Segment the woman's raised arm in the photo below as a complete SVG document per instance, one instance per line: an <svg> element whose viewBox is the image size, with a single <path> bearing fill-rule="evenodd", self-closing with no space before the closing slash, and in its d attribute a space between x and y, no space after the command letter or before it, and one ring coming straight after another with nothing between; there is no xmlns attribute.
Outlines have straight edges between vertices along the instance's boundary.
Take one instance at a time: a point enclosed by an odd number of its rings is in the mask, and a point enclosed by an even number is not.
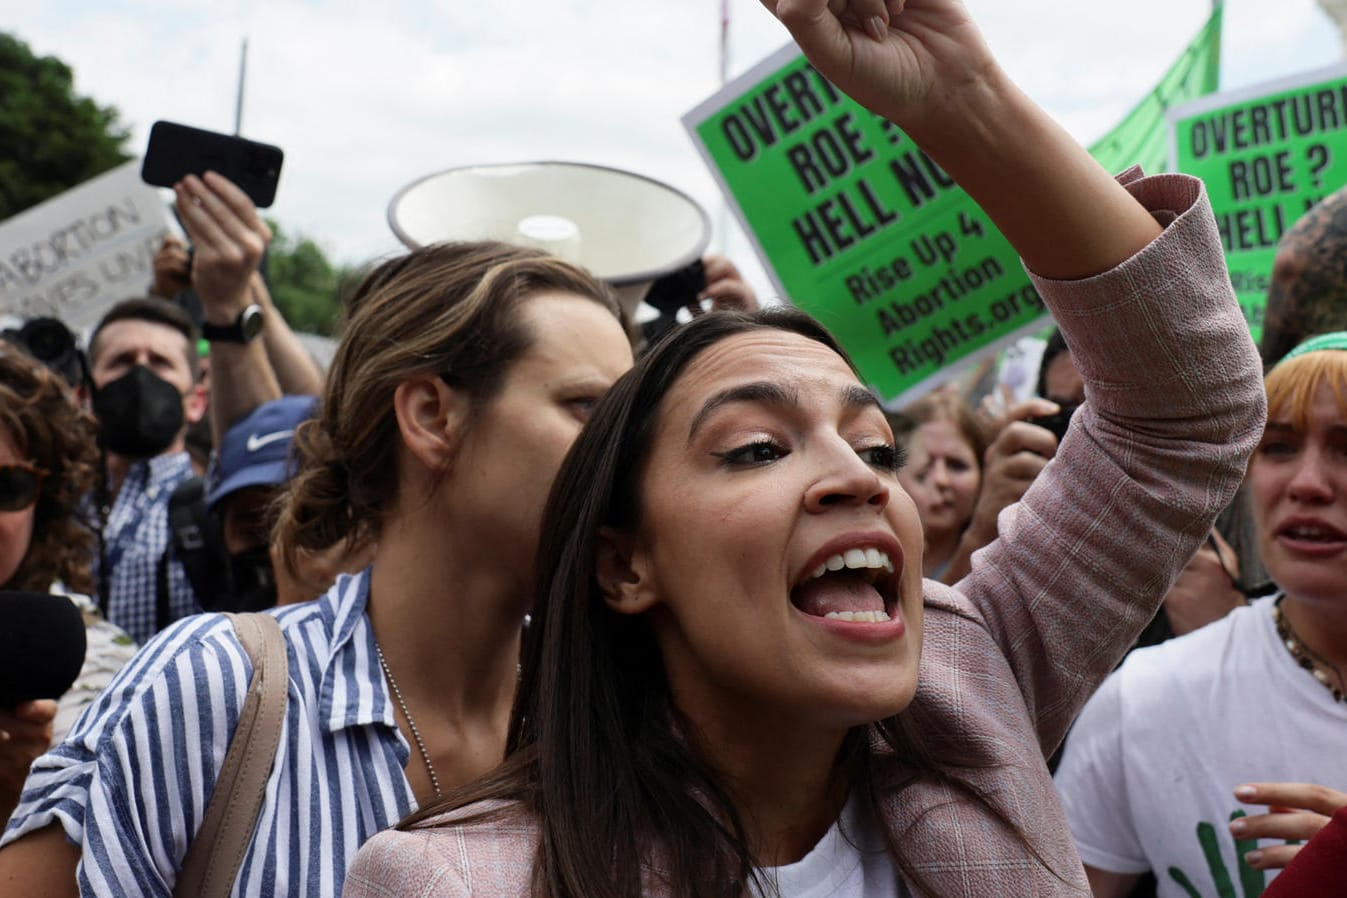
<svg viewBox="0 0 1347 898"><path fill-rule="evenodd" d="M1160 225L1069 134L1013 84L997 63L963 4L954 0L762 0L765 5L783 22L815 68L835 85L874 112L895 123L953 177L988 214L1035 274L1056 279L1074 279L1101 273L1129 258L1159 235Z"/></svg>

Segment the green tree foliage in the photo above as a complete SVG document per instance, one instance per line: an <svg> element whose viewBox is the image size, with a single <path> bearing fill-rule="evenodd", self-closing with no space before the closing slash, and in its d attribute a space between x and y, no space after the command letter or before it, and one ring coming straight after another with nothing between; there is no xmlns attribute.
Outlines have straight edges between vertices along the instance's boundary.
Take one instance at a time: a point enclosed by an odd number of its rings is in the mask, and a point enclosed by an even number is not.
<svg viewBox="0 0 1347 898"><path fill-rule="evenodd" d="M130 130L120 124L118 111L75 94L71 69L55 57L36 57L24 41L0 31L0 221L7 218L110 169L130 158L123 148Z"/></svg>
<svg viewBox="0 0 1347 898"><path fill-rule="evenodd" d="M267 220L274 234L267 255L267 279L274 303L294 330L333 336L338 324L340 286L347 273L344 269L334 266L315 242L307 237L291 237L273 220Z"/></svg>

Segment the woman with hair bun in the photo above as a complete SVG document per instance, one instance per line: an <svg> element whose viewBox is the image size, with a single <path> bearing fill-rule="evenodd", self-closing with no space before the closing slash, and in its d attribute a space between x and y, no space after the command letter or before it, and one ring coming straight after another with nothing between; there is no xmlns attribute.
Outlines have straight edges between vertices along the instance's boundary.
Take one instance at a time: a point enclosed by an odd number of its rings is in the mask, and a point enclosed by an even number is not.
<svg viewBox="0 0 1347 898"><path fill-rule="evenodd" d="M1347 797L1310 787L1288 788L1273 783L1321 783L1336 790L1347 783L1347 760L1339 746L1347 725L1347 430L1347 332L1333 332L1306 339L1275 364L1264 378L1268 410L1265 430L1249 464L1246 485L1261 561L1272 578L1271 591L1197 631L1132 654L1085 705L1064 751L1056 782L1096 896L1128 895L1144 873L1153 871L1161 898L1216 893L1237 877L1251 896L1299 849L1286 841L1308 838Z"/></svg>
<svg viewBox="0 0 1347 898"><path fill-rule="evenodd" d="M372 564L358 575L341 577L320 600L274 610L289 648L289 686L285 722L262 808L234 888L238 895L336 896L355 850L373 834L496 766L501 761L515 684L522 624L534 592L533 561L543 504L560 461L598 400L633 361L616 305L604 286L583 270L540 253L496 243L427 246L374 268L356 291L316 418L296 434L298 467L280 512L276 540L287 563L336 546L372 553ZM152 640L65 742L39 760L0 850L0 879L24 894L170 895L206 807L243 703L252 666L229 621L218 614L184 619Z"/></svg>

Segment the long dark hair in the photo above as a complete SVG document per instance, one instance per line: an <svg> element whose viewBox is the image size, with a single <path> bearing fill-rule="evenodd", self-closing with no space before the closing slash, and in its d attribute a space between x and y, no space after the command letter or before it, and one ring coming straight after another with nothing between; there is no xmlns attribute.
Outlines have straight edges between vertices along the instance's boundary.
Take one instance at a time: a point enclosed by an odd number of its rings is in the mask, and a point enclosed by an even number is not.
<svg viewBox="0 0 1347 898"><path fill-rule="evenodd" d="M489 799L515 800L536 818L542 833L532 881L534 894L551 898L623 898L644 892L642 875L662 877L670 894L741 896L754 870L744 826L720 780L684 737L687 723L671 699L659 648L645 616L617 615L606 607L595 577L600 527L628 530L638 523L641 480L663 398L693 358L729 336L775 328L815 340L848 359L824 327L800 312L777 308L750 313L715 313L695 319L658 342L606 395L565 459L547 504L538 559L539 596L524 646L520 686L513 711L505 764L490 776L409 817L400 826L413 829L445 811ZM879 800L915 776L950 781L920 746L915 728L901 716L851 730L837 758L847 782L881 824L892 856L911 884L924 887L923 877L904 866L896 837L879 813ZM876 749L883 746L886 770L878 770Z"/></svg>

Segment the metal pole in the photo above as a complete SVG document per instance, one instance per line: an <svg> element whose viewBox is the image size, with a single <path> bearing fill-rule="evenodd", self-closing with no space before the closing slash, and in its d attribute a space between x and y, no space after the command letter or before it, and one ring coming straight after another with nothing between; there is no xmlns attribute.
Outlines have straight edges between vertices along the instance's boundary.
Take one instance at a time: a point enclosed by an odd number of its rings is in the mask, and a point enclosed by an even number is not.
<svg viewBox="0 0 1347 898"><path fill-rule="evenodd" d="M728 71L730 16L730 0L721 0L720 8L719 63L719 86L723 87L727 83ZM729 218L726 199L721 198L717 214L717 243L722 253L728 251L728 240Z"/></svg>
<svg viewBox="0 0 1347 898"><path fill-rule="evenodd" d="M248 40L245 36L242 41L238 79L234 133L237 137L240 133L243 113L247 62Z"/></svg>
<svg viewBox="0 0 1347 898"><path fill-rule="evenodd" d="M727 80L729 48L730 0L722 0L721 5L720 39L719 44L719 85L723 87Z"/></svg>

